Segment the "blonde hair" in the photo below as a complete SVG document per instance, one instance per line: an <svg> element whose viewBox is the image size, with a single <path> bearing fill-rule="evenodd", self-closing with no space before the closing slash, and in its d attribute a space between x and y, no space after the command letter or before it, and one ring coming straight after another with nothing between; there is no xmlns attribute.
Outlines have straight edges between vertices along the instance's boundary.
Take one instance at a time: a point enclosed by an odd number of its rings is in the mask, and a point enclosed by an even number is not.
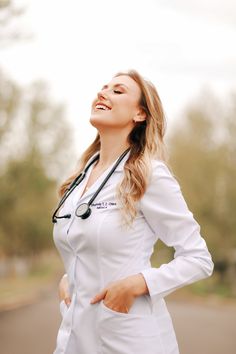
<svg viewBox="0 0 236 354"><path fill-rule="evenodd" d="M151 171L151 159L158 159L165 161L167 156L164 141L164 136L166 128L166 123L162 104L156 89L154 85L149 81L145 79L135 70L128 70L130 71L117 73L115 77L126 75L133 79L138 85L141 91L139 105L146 114L146 121L136 123L134 127L128 136L128 141L130 145L130 155L124 166L124 176L117 188L117 196L121 203L122 207L121 211L128 224L131 224L137 213L136 206L136 202L140 200L144 194L146 190ZM66 180L60 187L59 194L62 196L75 177L82 171L88 161L94 154L100 150L100 137L98 133L94 141L83 153L79 161L79 167L77 172Z"/></svg>

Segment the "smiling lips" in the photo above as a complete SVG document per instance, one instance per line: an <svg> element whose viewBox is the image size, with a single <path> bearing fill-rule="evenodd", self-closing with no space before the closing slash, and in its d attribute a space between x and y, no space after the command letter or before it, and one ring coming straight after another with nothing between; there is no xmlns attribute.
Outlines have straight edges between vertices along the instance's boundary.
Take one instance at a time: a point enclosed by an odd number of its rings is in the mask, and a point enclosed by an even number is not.
<svg viewBox="0 0 236 354"><path fill-rule="evenodd" d="M95 107L96 110L105 110L106 111L111 110L111 107L110 107L103 103L100 102L96 104Z"/></svg>

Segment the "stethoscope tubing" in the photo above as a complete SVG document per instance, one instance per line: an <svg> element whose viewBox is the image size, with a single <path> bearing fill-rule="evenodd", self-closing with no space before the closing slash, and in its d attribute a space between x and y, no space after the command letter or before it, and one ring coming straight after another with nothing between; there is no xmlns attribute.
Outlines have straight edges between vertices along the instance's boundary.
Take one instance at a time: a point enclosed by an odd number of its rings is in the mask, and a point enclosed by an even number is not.
<svg viewBox="0 0 236 354"><path fill-rule="evenodd" d="M70 218L71 216L71 214L67 214L63 216L56 216L57 213L66 200L69 196L80 183L82 182L86 175L87 171L94 162L98 160L99 156L99 154L95 156L85 168L72 182L62 197L57 207L52 216L52 222L55 223L58 221L55 219L66 218Z"/></svg>
<svg viewBox="0 0 236 354"><path fill-rule="evenodd" d="M128 149L124 151L120 157L118 159L116 163L103 181L88 203L83 203L81 204L76 208L75 215L84 219L88 218L91 214L91 210L90 206L107 182L119 164L128 152L130 149L129 147ZM52 222L55 223L57 222L57 219L66 218L70 219L71 215L72 214L67 214L62 216L58 216L56 215L59 210L69 196L78 185L82 182L85 177L88 170L93 163L99 159L99 155L98 153L90 162L85 168L74 180L70 185L63 196L58 205L58 206L54 212L52 218Z"/></svg>

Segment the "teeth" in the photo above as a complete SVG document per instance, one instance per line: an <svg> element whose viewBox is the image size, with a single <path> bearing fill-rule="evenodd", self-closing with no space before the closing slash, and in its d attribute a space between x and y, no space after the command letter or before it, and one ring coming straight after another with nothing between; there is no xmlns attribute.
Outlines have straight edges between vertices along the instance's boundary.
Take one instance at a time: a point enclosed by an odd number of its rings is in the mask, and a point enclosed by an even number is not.
<svg viewBox="0 0 236 354"><path fill-rule="evenodd" d="M96 109L109 110L109 108L103 105L97 104L96 107Z"/></svg>

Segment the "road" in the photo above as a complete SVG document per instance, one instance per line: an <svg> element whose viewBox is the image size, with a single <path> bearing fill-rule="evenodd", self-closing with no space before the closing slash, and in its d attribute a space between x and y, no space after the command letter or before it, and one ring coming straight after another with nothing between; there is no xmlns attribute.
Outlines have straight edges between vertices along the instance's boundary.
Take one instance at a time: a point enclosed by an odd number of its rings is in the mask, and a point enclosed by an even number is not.
<svg viewBox="0 0 236 354"><path fill-rule="evenodd" d="M181 354L236 354L236 305L224 306L210 306L206 304L195 304L188 302L179 302L168 301L168 307L172 317L178 340ZM37 303L29 305L13 310L0 313L0 354L52 354L55 344L56 333L60 322L60 315L58 311L58 303L56 299L57 294L53 292Z"/></svg>

